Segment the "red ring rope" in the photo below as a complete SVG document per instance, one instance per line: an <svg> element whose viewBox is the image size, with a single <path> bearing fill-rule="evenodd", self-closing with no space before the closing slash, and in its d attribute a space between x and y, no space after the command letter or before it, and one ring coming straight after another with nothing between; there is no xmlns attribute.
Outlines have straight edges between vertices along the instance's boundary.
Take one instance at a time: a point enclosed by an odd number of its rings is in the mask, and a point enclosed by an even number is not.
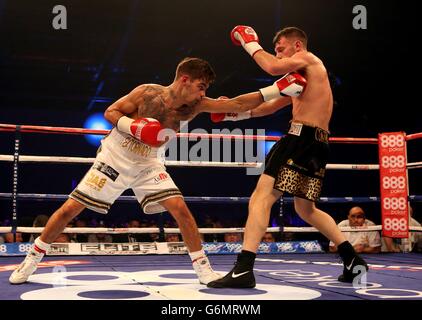
<svg viewBox="0 0 422 320"><path fill-rule="evenodd" d="M25 125L21 125L21 132L32 133L43 133L66 134L90 134L105 135L109 133L109 130L100 130L80 128L62 127L41 126ZM278 136L269 136L247 135L214 134L179 133L176 136L180 138L203 139L241 139L246 140L269 141L277 141L281 138ZM378 144L378 138L362 138L340 137L332 137L328 140L332 143L359 144ZM0 124L0 132L15 131L17 126L13 124ZM422 133L416 133L405 136L407 141L422 138Z"/></svg>

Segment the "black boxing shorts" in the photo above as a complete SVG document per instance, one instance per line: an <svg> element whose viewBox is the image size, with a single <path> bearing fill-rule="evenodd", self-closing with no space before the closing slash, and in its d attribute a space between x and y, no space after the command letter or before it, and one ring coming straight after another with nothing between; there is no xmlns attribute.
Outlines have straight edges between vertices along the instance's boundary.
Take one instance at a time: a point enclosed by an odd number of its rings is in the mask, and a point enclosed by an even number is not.
<svg viewBox="0 0 422 320"><path fill-rule="evenodd" d="M286 192L298 197L306 199L315 202L319 200L321 192L323 179L325 175L325 168L328 160L329 150L329 146L328 142L329 136L329 132L317 127L310 126L300 123L292 122L288 134L273 146L266 158L266 165L264 173L275 178L274 189L282 192Z"/></svg>

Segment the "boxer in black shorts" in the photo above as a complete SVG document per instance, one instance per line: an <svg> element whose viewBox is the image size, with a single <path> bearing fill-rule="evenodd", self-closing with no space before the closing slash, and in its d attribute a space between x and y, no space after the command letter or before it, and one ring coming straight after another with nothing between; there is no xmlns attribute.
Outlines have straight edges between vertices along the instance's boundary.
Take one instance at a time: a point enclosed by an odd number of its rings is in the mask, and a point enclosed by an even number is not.
<svg viewBox="0 0 422 320"><path fill-rule="evenodd" d="M269 176L275 178L274 189L284 192L287 192L295 196L313 201L317 201L321 195L322 184L325 173L325 167L327 163L329 149L328 142L329 133L321 128L309 126L301 123L291 123L291 127L287 136L279 141L271 150L271 152L267 155L265 163L266 165L264 173Z"/></svg>
<svg viewBox="0 0 422 320"><path fill-rule="evenodd" d="M235 120L268 115L292 103L292 121L288 135L275 145L267 156L265 170L258 182L249 202L249 213L245 231L242 251L238 256L235 266L226 276L218 280L209 282L207 286L214 288L253 288L256 284L253 269L257 249L268 226L272 206L285 192L294 195L294 209L302 219L316 228L336 245L344 264L343 274L339 276L338 281L350 282L359 281L357 275L366 273L368 269L366 262L356 253L353 247L346 239L331 216L316 207L315 202L319 199L329 151L328 142L329 122L332 114L333 98L327 72L324 65L320 59L307 50L307 36L303 31L295 27L289 27L279 31L274 38L275 56L263 50L259 44L256 32L249 26L237 26L232 30L231 39L237 45L242 45L262 69L274 76L287 74L287 83L292 72L302 75L306 80L306 87L300 95L287 97L282 94L275 94L268 90L261 90L265 102L255 109L236 115L218 116L223 120Z"/></svg>

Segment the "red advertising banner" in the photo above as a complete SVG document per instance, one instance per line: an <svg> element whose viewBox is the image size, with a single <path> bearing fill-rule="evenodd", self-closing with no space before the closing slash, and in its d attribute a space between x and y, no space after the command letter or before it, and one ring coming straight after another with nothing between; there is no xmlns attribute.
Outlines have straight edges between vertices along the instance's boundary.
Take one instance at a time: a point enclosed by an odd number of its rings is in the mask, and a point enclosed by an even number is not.
<svg viewBox="0 0 422 320"><path fill-rule="evenodd" d="M383 236L398 238L408 238L409 234L408 195L407 158L405 132L395 132L393 133L382 133L378 135L380 175L381 201L382 221L382 232Z"/></svg>

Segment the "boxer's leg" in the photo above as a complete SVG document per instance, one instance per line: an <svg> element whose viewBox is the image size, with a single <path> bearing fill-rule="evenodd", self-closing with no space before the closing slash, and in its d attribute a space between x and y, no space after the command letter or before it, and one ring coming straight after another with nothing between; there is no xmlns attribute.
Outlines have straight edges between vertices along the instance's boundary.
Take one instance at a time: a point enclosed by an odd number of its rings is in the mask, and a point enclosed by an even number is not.
<svg viewBox="0 0 422 320"><path fill-rule="evenodd" d="M184 241L190 253L201 250L202 246L197 225L192 214L186 204L182 197L173 197L160 202L159 202L175 219L179 227Z"/></svg>
<svg viewBox="0 0 422 320"><path fill-rule="evenodd" d="M48 221L47 224L42 233L35 241L33 246L28 253L24 260L17 269L13 272L9 278L9 282L13 284L20 284L26 282L30 276L36 271L38 264L49 249L51 244L58 236L72 219L82 212L85 207L84 205L72 199L68 199L59 209L55 211Z"/></svg>
<svg viewBox="0 0 422 320"><path fill-rule="evenodd" d="M256 252L268 226L271 209L274 203L279 199L282 194L280 191L273 189L275 179L267 174L262 174L254 191L251 197L249 205L249 213L246 225L242 252L238 256L235 266L226 276L219 280L209 283L207 287L220 288L253 288L256 284L253 272L253 268L256 256Z"/></svg>
<svg viewBox="0 0 422 320"><path fill-rule="evenodd" d="M158 203L168 210L177 222L184 241L188 249L193 265L193 267L198 276L200 283L205 284L221 278L221 275L217 273L213 270L205 253L202 247L201 241L197 225L193 216L182 197L171 197Z"/></svg>
<svg viewBox="0 0 422 320"><path fill-rule="evenodd" d="M335 243L338 249L338 252L344 263L344 267L343 274L339 276L338 280L344 282L352 282L357 275L365 273L368 269L366 262L358 255L356 253L352 245L347 240L342 233L332 217L323 211L316 208L314 202L304 199L298 197L294 197L295 210L302 219L319 230L322 234Z"/></svg>
<svg viewBox="0 0 422 320"><path fill-rule="evenodd" d="M275 179L267 174L262 174L252 195L249 204L249 212L244 235L243 249L255 253L257 250L261 241L262 237L265 233L268 226L272 205L280 198L282 194L280 191L273 189Z"/></svg>

